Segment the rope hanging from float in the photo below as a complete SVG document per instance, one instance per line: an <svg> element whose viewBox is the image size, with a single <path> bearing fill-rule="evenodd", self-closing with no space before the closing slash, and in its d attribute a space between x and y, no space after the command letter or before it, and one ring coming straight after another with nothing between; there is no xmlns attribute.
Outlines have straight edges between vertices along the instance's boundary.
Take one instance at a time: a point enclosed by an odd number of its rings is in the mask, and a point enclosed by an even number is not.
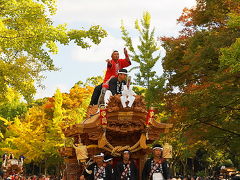
<svg viewBox="0 0 240 180"><path fill-rule="evenodd" d="M93 148L97 147L101 149L103 149L107 151L111 152L112 155L119 156L121 151L128 150L132 152L135 152L141 149L147 149L148 147L146 143L146 134L144 133L141 134L140 138L137 143L132 146L118 146L114 147L107 139L106 137L106 133L104 132L101 137L98 141L98 145L90 145L86 147L89 148Z"/></svg>

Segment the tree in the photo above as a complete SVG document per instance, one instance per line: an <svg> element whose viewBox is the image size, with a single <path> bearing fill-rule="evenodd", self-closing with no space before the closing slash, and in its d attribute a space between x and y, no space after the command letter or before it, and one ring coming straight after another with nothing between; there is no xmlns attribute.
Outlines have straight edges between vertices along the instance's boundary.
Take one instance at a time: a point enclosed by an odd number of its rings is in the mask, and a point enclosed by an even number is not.
<svg viewBox="0 0 240 180"><path fill-rule="evenodd" d="M83 48L87 48L91 47L90 41L95 44L99 44L103 38L108 34L99 26L93 26L88 30L68 30L66 24L55 26L50 18L56 11L56 7L55 0L41 0L37 1L31 0L22 0L18 1L12 0L2 0L0 7L0 66L0 94L2 97L9 87L13 88L26 98L26 100L30 100L35 91L34 83L40 85L40 81L43 77L41 72L57 70L53 63L53 61L50 56L51 53L55 54L58 50L57 47L57 43L68 45L70 41L74 41L79 46Z"/></svg>
<svg viewBox="0 0 240 180"><path fill-rule="evenodd" d="M191 137L195 137L200 140L205 140L213 147L208 153L214 149L224 152L234 163L236 167L240 165L231 154L238 154L240 145L238 140L240 136L238 129L239 125L239 103L240 93L239 68L239 40L240 35L239 26L239 8L240 2L232 0L199 0L196 7L189 9L184 9L183 14L178 20L184 27L177 38L171 37L162 37L163 45L166 51L166 55L163 59L163 66L168 82L168 92L165 97L166 106L171 114L171 121L185 126L183 131ZM178 89L177 93L174 91Z"/></svg>
<svg viewBox="0 0 240 180"><path fill-rule="evenodd" d="M23 115L27 110L27 104L23 102L21 102L21 98L22 96L17 92L13 90L15 89L9 88L8 88L5 95L5 98L1 99L0 102L0 117L10 120L13 120L15 117Z"/></svg>
<svg viewBox="0 0 240 180"><path fill-rule="evenodd" d="M149 106L154 103L154 99L156 99L156 95L161 93L159 93L159 91L161 92L163 88L164 83L164 79L163 77L159 77L157 76L155 71L152 70L156 63L160 58L160 55L155 56L155 54L160 52L159 51L160 47L158 46L154 36L155 34L155 29L151 30L150 26L151 20L151 18L150 13L146 12L143 13L143 17L140 21L140 25L138 20L135 21L135 28L138 32L140 34L139 36L139 40L140 44L138 45L137 46L137 50L135 49L133 45L132 38L130 37L128 32L122 22L121 30L122 32L122 38L125 42L125 44L128 48L132 54L131 57L133 61L137 63L137 66L133 67L131 70L137 69L138 71L139 72L135 73L136 78L135 80L136 84L145 88L146 88L145 92L145 98Z"/></svg>
<svg viewBox="0 0 240 180"><path fill-rule="evenodd" d="M6 120L13 121L14 119L14 118L22 116L26 113L28 108L26 103L20 101L22 96L17 92L11 88L7 88L7 93L6 91L5 97L0 99L0 119L2 119L2 122L8 121ZM6 131L6 127L7 127L4 123L0 123L0 140L5 137L3 135Z"/></svg>
<svg viewBox="0 0 240 180"><path fill-rule="evenodd" d="M78 123L82 122L85 116L86 116L87 108L89 105L91 96L93 91L93 87L86 85L87 86L83 85L83 86L76 85L71 89L69 94L63 94L63 101L62 108L65 110L64 117L65 120L63 122L64 126L69 126L69 125Z"/></svg>

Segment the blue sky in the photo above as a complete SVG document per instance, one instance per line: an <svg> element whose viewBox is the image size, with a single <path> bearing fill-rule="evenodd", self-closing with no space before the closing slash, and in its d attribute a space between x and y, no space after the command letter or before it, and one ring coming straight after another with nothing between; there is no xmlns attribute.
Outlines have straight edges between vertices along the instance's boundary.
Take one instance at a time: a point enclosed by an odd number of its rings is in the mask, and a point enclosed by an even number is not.
<svg viewBox="0 0 240 180"><path fill-rule="evenodd" d="M41 82L45 87L44 89L38 88L35 98L40 98L53 96L54 92L58 87L63 92L68 92L73 85L80 80L84 81L89 77L100 75L103 75L106 65L105 60L110 58L111 52L116 49L120 51L120 58L123 57L124 42L121 38L121 32L120 30L121 20L123 20L125 25L133 38L135 47L137 44L138 35L134 29L134 21L141 18L144 11L150 12L152 18L151 20L151 24L156 30L155 37L164 36L176 36L181 28L177 23L176 19L181 15L183 8L188 7L192 7L196 4L195 0L58 0L57 5L58 10L56 15L52 17L55 25L60 24L67 23L69 28L73 29L87 29L92 25L99 25L108 32L108 37L103 39L100 45L94 45L89 49L82 49L71 43L67 46L59 46L59 53L56 55L52 55L55 65L62 69L59 71L45 73L46 79ZM159 61L154 68L158 75L162 74L161 62ZM164 50L161 48L161 57L164 57Z"/></svg>

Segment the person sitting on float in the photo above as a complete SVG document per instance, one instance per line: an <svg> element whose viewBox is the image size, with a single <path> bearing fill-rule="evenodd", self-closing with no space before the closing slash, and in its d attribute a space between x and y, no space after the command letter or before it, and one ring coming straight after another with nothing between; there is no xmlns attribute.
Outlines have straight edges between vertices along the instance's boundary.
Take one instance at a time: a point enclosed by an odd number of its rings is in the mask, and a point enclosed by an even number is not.
<svg viewBox="0 0 240 180"><path fill-rule="evenodd" d="M123 108L129 107L133 107L132 106L135 100L136 93L132 90L132 86L130 85L131 79L130 75L128 78L127 84L123 86L122 96L121 97L121 101ZM128 101L128 105L127 103Z"/></svg>
<svg viewBox="0 0 240 180"><path fill-rule="evenodd" d="M124 84L125 86L126 84L126 80L128 73L126 69L120 69L118 72L118 76L113 78L110 80L108 85L109 87L105 94L104 98L105 106L108 104L110 97L115 95L118 94L122 94Z"/></svg>

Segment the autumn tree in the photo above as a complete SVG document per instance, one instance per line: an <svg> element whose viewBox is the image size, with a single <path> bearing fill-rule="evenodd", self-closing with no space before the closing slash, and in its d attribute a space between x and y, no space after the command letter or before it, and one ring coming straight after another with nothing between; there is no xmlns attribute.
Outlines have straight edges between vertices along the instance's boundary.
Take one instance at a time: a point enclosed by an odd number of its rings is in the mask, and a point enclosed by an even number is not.
<svg viewBox="0 0 240 180"><path fill-rule="evenodd" d="M5 119L13 122L14 118L24 116L24 115L27 111L28 107L27 103L21 101L21 97L22 97L18 92L11 88L7 88L5 95L5 96L0 99L0 119L5 120ZM2 122L4 121L0 121L0 143L3 138L4 138L3 134L5 134L7 126Z"/></svg>
<svg viewBox="0 0 240 180"><path fill-rule="evenodd" d="M22 97L18 92L11 88L7 88L4 98L3 97L0 101L0 117L2 117L6 119L13 120L15 117L23 115L27 110L27 104L21 101L21 97Z"/></svg>
<svg viewBox="0 0 240 180"><path fill-rule="evenodd" d="M240 35L239 26L239 8L240 2L233 0L198 0L196 7L189 9L184 9L183 13L178 20L184 27L178 37L162 37L163 46L166 51L166 55L163 59L163 67L168 80L168 85L169 90L165 99L169 109L172 115L171 120L179 125L185 124L184 131L192 136L197 135L197 139L201 140L205 140L217 149L222 150L234 162L235 166L240 166L236 157L239 151L239 114L239 103L240 93L239 89L240 85L239 76L239 39Z"/></svg>
<svg viewBox="0 0 240 180"><path fill-rule="evenodd" d="M65 139L62 129L74 124L80 123L85 118L87 109L93 89L91 85L99 79L99 77L93 77L88 79L85 83L76 84L71 88L69 93L61 93L59 89L57 89L53 97L45 98L37 100L28 105L26 112L18 116L17 115L10 118L0 118L1 127L6 127L5 131L0 131L0 154L12 152L17 157L22 154L26 157L26 164L33 163L43 168L42 173L47 173L48 166L53 165L57 168L58 165L62 160L58 152L59 148L65 145L72 146L72 139ZM20 94L15 95L10 93L9 99L14 98Z"/></svg>

